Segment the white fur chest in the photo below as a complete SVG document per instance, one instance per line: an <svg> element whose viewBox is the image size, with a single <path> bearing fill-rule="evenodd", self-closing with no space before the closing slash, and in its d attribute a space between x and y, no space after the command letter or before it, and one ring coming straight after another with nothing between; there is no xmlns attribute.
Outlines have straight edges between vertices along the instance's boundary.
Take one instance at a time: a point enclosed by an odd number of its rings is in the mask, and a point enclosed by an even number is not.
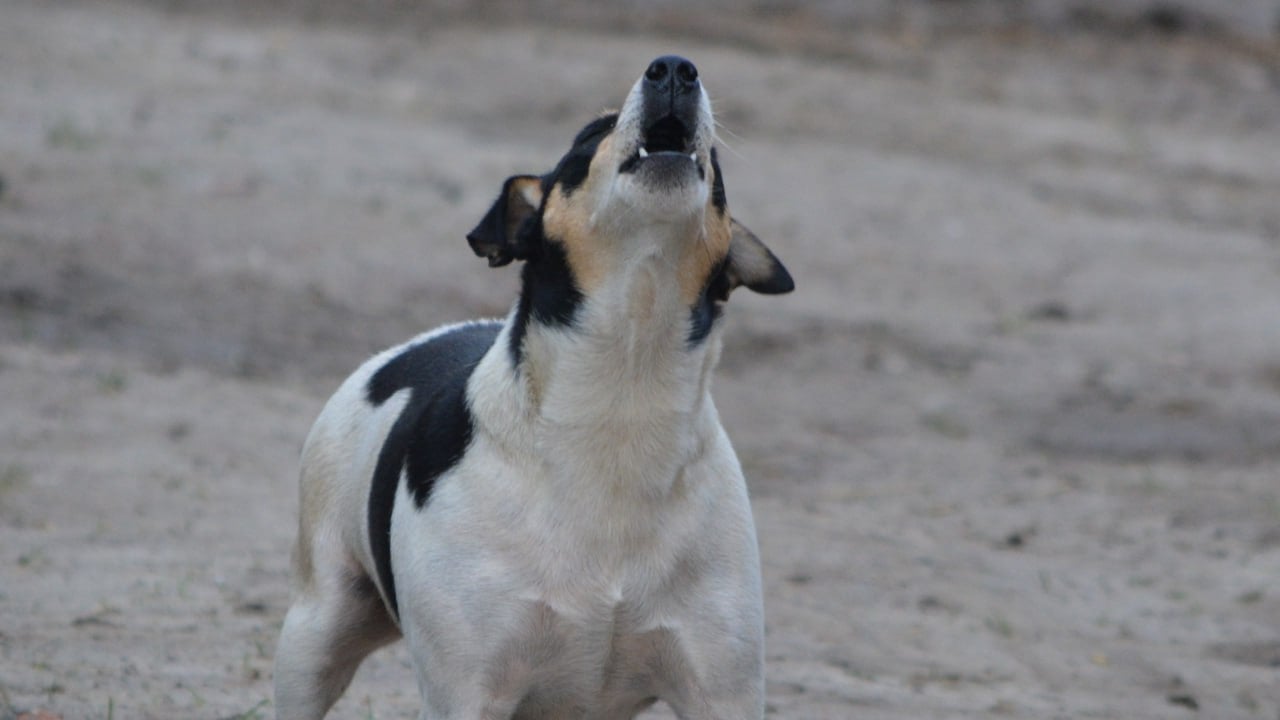
<svg viewBox="0 0 1280 720"><path fill-rule="evenodd" d="M535 584L550 592L577 587L591 596L621 596L631 589L650 585L676 563L681 548L696 533L701 516L711 507L711 486L718 476L736 477L736 463L722 440L715 408L708 395L689 399L690 390L672 390L670 384L698 388L702 380L699 366L651 367L639 374L621 357L615 366L584 360L601 356L601 349L581 346L616 344L621 339L584 334L554 339L562 343L553 377L582 377L577 383L551 383L541 388L534 403L530 377L516 378L503 385L484 381L473 386L471 395L478 433L472 451L453 481L441 486L433 503L448 503L455 492L469 512L491 516L492 528L521 566L537 569ZM582 390L587 378L599 384L596 392ZM636 377L650 378L642 385L627 380ZM477 373L486 371L487 357ZM510 393L523 399L510 402ZM667 382L651 382L662 375ZM493 395L507 395L506 403Z"/></svg>

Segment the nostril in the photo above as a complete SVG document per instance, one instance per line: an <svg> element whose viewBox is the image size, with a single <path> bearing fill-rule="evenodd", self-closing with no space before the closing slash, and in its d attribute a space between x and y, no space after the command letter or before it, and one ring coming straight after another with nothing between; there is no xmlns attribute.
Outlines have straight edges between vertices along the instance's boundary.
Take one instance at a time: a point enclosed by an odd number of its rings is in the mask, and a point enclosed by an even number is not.
<svg viewBox="0 0 1280 720"><path fill-rule="evenodd" d="M682 60L676 67L676 77L682 82L686 84L691 84L697 80L698 74L696 67L690 62L686 60Z"/></svg>
<svg viewBox="0 0 1280 720"><path fill-rule="evenodd" d="M653 82L659 82L665 79L668 73L668 68L663 59L658 59L653 62L645 72L645 78Z"/></svg>

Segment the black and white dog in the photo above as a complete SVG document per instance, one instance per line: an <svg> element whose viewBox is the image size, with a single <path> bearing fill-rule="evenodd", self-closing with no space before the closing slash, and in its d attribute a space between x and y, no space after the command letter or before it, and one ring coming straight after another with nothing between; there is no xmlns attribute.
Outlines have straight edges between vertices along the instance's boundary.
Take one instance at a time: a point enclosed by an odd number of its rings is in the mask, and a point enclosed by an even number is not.
<svg viewBox="0 0 1280 720"><path fill-rule="evenodd" d="M720 306L738 285L763 293L788 293L794 283L772 252L730 216L715 150L712 110L692 62L669 55L653 61L617 113L603 116L585 126L555 169L544 176L513 176L468 241L493 267L523 260L521 293L507 319L440 328L366 361L333 395L311 430L302 455L300 524L294 564L296 598L286 617L275 660L275 704L281 720L320 719L342 694L364 656L403 635L415 660L425 720L629 719L660 698L684 719L740 720L764 715L763 617L757 540L741 468L709 394L710 376L720 354Z"/></svg>

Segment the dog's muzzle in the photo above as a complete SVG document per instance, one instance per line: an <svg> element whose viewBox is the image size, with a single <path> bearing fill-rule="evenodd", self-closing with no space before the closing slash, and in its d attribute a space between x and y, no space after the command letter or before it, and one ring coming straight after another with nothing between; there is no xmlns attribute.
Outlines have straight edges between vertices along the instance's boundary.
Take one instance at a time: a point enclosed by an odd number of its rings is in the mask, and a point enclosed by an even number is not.
<svg viewBox="0 0 1280 720"><path fill-rule="evenodd" d="M705 174L699 159L695 140L699 119L703 93L696 66L688 60L678 56L665 56L652 61L640 83L641 97L639 126L642 133L635 151L625 160L619 170L623 173L635 172L644 167L646 173L656 172L664 175L689 169L696 169L700 178Z"/></svg>

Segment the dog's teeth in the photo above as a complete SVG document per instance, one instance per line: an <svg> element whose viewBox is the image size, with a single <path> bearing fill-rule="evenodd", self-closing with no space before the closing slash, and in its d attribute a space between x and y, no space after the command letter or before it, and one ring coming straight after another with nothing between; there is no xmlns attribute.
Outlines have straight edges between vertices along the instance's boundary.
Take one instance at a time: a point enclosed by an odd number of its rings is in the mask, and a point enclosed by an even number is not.
<svg viewBox="0 0 1280 720"><path fill-rule="evenodd" d="M690 153L688 158L692 161L696 162L697 160L696 153Z"/></svg>
<svg viewBox="0 0 1280 720"><path fill-rule="evenodd" d="M639 148L639 157L643 159L643 158L647 158L649 154L647 150L643 146Z"/></svg>

